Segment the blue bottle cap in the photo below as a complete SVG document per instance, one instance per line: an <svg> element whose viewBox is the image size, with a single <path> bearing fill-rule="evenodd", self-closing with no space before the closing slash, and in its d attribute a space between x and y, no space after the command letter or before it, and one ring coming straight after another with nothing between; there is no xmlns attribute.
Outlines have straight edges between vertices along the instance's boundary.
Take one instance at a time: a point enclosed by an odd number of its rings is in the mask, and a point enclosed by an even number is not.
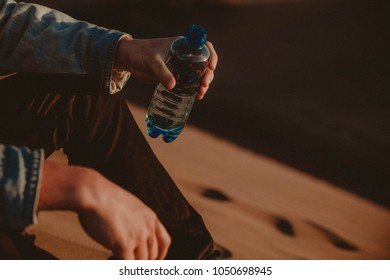
<svg viewBox="0 0 390 280"><path fill-rule="evenodd" d="M185 38L187 42L187 43L196 48L200 48L206 43L206 39L207 35L206 36L206 31L203 27L199 25L194 24L190 27L192 28L186 33Z"/></svg>

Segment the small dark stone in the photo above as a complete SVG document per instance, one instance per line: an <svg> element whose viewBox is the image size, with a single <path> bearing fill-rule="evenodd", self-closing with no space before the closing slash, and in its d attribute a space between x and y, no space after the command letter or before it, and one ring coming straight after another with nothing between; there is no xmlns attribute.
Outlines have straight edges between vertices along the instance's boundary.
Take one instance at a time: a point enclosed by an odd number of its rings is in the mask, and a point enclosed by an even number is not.
<svg viewBox="0 0 390 280"><path fill-rule="evenodd" d="M217 190L209 188L203 191L202 196L212 199L220 201L230 201L231 199L227 196L221 192Z"/></svg>
<svg viewBox="0 0 390 280"><path fill-rule="evenodd" d="M338 239L340 240L334 240L333 243L335 246L341 249L349 251L358 251L358 247L344 240Z"/></svg>
<svg viewBox="0 0 390 280"><path fill-rule="evenodd" d="M329 230L311 221L308 221L307 223L321 231L332 244L336 247L344 250L351 251L358 251L359 249L357 246L352 244L336 234Z"/></svg>
<svg viewBox="0 0 390 280"><path fill-rule="evenodd" d="M291 236L295 236L295 232L293 226L287 219L281 218L277 218L275 224L275 225L278 229L278 230L287 235Z"/></svg>

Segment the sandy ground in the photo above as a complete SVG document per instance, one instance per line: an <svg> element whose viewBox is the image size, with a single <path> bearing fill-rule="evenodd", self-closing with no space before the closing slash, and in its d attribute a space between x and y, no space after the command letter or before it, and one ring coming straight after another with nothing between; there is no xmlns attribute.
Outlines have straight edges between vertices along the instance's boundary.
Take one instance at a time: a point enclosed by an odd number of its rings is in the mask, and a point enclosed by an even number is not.
<svg viewBox="0 0 390 280"><path fill-rule="evenodd" d="M199 129L188 126L180 137L174 143L166 144L160 139L154 140L147 137L150 144L175 181L189 200L203 216L218 245L226 249L226 258L235 259L390 259L390 211L337 187L263 156L237 146L228 141L211 135ZM83 232L74 214L67 212L41 212L39 216L39 225L29 230L37 235L36 244L62 259L105 259L111 254L92 240ZM132 111L141 129L145 131L144 117L145 113L143 108L131 104ZM63 162L64 158L57 154L50 159Z"/></svg>

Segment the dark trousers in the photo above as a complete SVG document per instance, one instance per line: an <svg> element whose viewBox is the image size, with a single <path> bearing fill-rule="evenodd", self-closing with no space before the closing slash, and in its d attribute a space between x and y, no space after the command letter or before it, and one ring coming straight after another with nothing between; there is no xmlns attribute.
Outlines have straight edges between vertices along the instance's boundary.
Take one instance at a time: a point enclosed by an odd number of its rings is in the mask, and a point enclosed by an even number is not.
<svg viewBox="0 0 390 280"><path fill-rule="evenodd" d="M189 204L153 153L136 124L121 93L108 96L101 94L95 82L79 76L59 75L16 74L18 75L0 81L0 143L7 145L26 146L32 149L43 148L47 157L56 150L62 148L68 157L70 164L89 167L97 170L112 181L126 189L138 197L146 204L154 210L170 234L172 242L167 259L192 259L213 258L217 253L213 248L213 241L200 216ZM17 258L49 258L49 256L29 249L17 235L16 231L6 229L0 231L0 257L8 259Z"/></svg>

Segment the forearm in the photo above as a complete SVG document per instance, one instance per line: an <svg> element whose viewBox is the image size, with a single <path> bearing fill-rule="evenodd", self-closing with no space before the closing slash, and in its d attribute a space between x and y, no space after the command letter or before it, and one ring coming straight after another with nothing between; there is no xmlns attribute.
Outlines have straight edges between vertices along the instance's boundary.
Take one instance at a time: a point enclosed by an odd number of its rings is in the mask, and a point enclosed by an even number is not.
<svg viewBox="0 0 390 280"><path fill-rule="evenodd" d="M87 167L59 164L45 160L42 168L39 199L37 206L38 211L51 210L67 210L76 212L79 214L86 211L95 211L108 199L114 195L125 192L127 194L123 189L110 181L97 171Z"/></svg>
<svg viewBox="0 0 390 280"><path fill-rule="evenodd" d="M96 171L83 167L63 165L47 161L45 161L43 166L41 184L41 190L38 205L38 210L69 210L78 212L87 207L87 198L89 191L85 189L92 186L92 182L98 175ZM95 176L92 174L96 173Z"/></svg>
<svg viewBox="0 0 390 280"><path fill-rule="evenodd" d="M86 75L100 82L104 92L113 93L119 90L111 83L119 78L113 76L112 70L118 42L124 33L114 30L107 29L82 21L76 20L60 12L36 4L20 3L10 0L0 0L0 73L18 72L71 74ZM119 77L123 83L128 79L128 75Z"/></svg>
<svg viewBox="0 0 390 280"><path fill-rule="evenodd" d="M70 166L44 161L44 155L42 150L30 150L26 148L20 148L12 146L5 146L0 143L0 226L4 227L23 228L28 226L37 222L37 212L40 210L69 210L77 212L90 209L96 206L96 201L93 189L101 175L91 169L82 167Z"/></svg>

